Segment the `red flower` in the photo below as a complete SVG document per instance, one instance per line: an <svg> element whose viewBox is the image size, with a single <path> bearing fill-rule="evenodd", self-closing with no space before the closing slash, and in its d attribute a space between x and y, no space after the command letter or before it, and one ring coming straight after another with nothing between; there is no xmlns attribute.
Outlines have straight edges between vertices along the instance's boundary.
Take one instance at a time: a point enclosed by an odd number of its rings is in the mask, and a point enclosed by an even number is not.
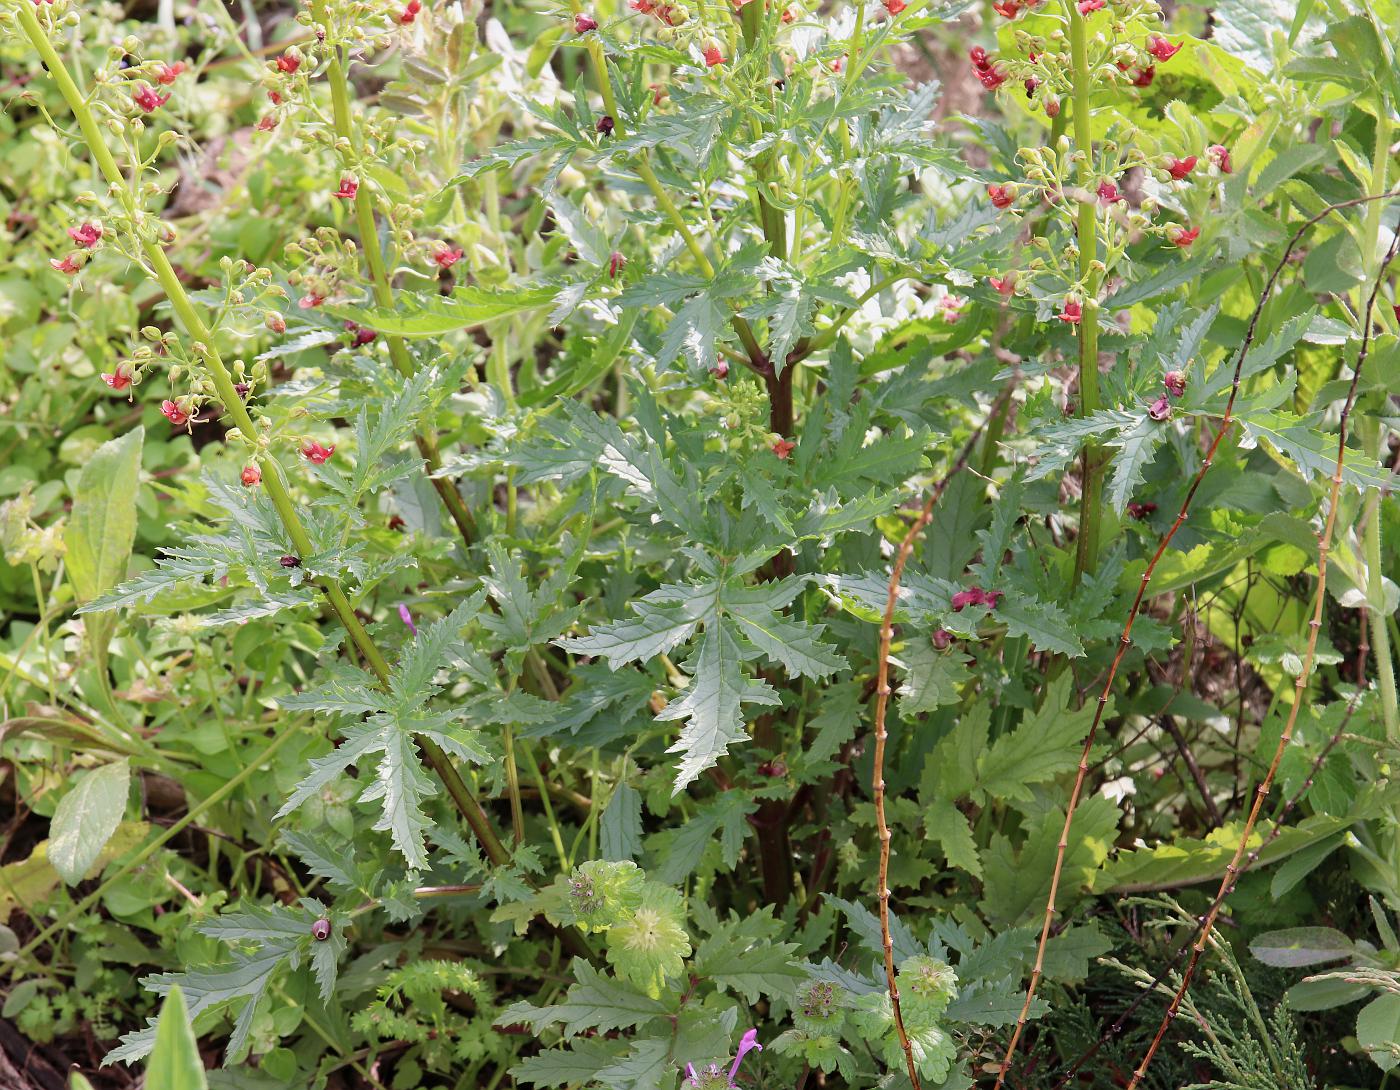
<svg viewBox="0 0 1400 1090"><path fill-rule="evenodd" d="M611 116L605 114L598 118L595 124L595 131L602 135L607 136L612 134L615 128L615 121Z"/></svg>
<svg viewBox="0 0 1400 1090"><path fill-rule="evenodd" d="M1400 323L1400 304L1396 304L1392 306L1393 313L1397 323Z"/></svg>
<svg viewBox="0 0 1400 1090"><path fill-rule="evenodd" d="M1058 98L1054 98L1046 100L1045 107L1045 111L1048 117L1054 118L1058 116L1061 109L1061 105Z"/></svg>
<svg viewBox="0 0 1400 1090"><path fill-rule="evenodd" d="M614 251L609 254L608 266L609 278L615 280L627 264L626 259L619 251Z"/></svg>
<svg viewBox="0 0 1400 1090"><path fill-rule="evenodd" d="M961 317L961 310L966 305L967 299L950 294L942 297L939 303L944 321L953 324Z"/></svg>
<svg viewBox="0 0 1400 1090"><path fill-rule="evenodd" d="M1016 274L1012 272L1001 278L990 277L988 281L991 286L1000 294L1004 296L1010 296L1014 294L1016 289Z"/></svg>
<svg viewBox="0 0 1400 1090"><path fill-rule="evenodd" d="M297 301L299 308L304 310L318 307L325 302L325 296L314 288L308 290L307 294Z"/></svg>
<svg viewBox="0 0 1400 1090"><path fill-rule="evenodd" d="M1155 77L1155 66L1149 65L1138 72L1132 81L1134 86L1141 88L1149 87L1152 84Z"/></svg>
<svg viewBox="0 0 1400 1090"><path fill-rule="evenodd" d="M432 259L442 270L448 270L464 257L464 251L459 247L451 247L444 244L435 250L432 255Z"/></svg>
<svg viewBox="0 0 1400 1090"><path fill-rule="evenodd" d="M1066 300L1063 305L1062 312L1056 316L1062 321L1071 325L1078 325L1082 318L1082 304L1076 300Z"/></svg>
<svg viewBox="0 0 1400 1090"><path fill-rule="evenodd" d="M598 25L597 21L591 17L582 13L575 14L573 26L576 33L580 35L597 29Z"/></svg>
<svg viewBox="0 0 1400 1090"><path fill-rule="evenodd" d="M1175 245L1183 249L1189 248L1201 232L1199 226L1186 229L1176 226L1167 228L1167 238Z"/></svg>
<svg viewBox="0 0 1400 1090"><path fill-rule="evenodd" d="M244 467L241 472L240 477L242 484L246 487L253 487L259 484L263 478L259 467L253 464L249 464Z"/></svg>
<svg viewBox="0 0 1400 1090"><path fill-rule="evenodd" d="M357 180L348 176L345 176L340 179L339 188L333 195L334 197L349 200L353 200L356 196L358 190L359 184Z"/></svg>
<svg viewBox="0 0 1400 1090"><path fill-rule="evenodd" d="M422 10L422 6L421 0L409 0L398 20L401 25L408 25L414 22L418 13Z"/></svg>
<svg viewBox="0 0 1400 1090"><path fill-rule="evenodd" d="M378 337L376 332L358 325L352 321L347 321L343 324L346 331L352 334L352 346L359 347L371 343Z"/></svg>
<svg viewBox="0 0 1400 1090"><path fill-rule="evenodd" d="M1001 0L993 4L993 10L1004 18L1011 20L1015 18L1020 11L1020 7L1016 0Z"/></svg>
<svg viewBox="0 0 1400 1090"><path fill-rule="evenodd" d="M277 90L273 89L268 91L268 97L273 105L280 105L284 100L281 94Z"/></svg>
<svg viewBox="0 0 1400 1090"><path fill-rule="evenodd" d="M1182 180L1186 178L1198 163L1198 156L1189 156L1185 158L1169 158L1166 169L1173 180Z"/></svg>
<svg viewBox="0 0 1400 1090"><path fill-rule="evenodd" d="M647 85L653 93L653 105L659 107L662 102L667 96L668 92L664 85L657 83Z"/></svg>
<svg viewBox="0 0 1400 1090"><path fill-rule="evenodd" d="M717 362L716 366L710 369L710 374L719 381L723 381L727 378L729 371L729 363L722 359Z"/></svg>
<svg viewBox="0 0 1400 1090"><path fill-rule="evenodd" d="M308 440L300 449L300 453L309 461L315 464L324 464L333 454L335 450L335 445L325 446L314 440Z"/></svg>
<svg viewBox="0 0 1400 1090"><path fill-rule="evenodd" d="M68 228L66 232L73 241L79 245L88 249L96 247L103 235L103 230L101 226L88 222L83 222L80 226Z"/></svg>
<svg viewBox="0 0 1400 1090"><path fill-rule="evenodd" d="M977 71L983 71L990 67L990 63L988 55L985 49L980 46L975 46L969 52L969 57Z"/></svg>
<svg viewBox="0 0 1400 1090"><path fill-rule="evenodd" d="M189 413L173 400L166 399L162 402L161 412L174 427L184 427L190 419Z"/></svg>
<svg viewBox="0 0 1400 1090"><path fill-rule="evenodd" d="M1232 167L1229 148L1216 144L1207 148L1206 154L1208 159L1224 174L1232 174Z"/></svg>
<svg viewBox="0 0 1400 1090"><path fill-rule="evenodd" d="M1169 60L1183 47L1179 44L1173 44L1158 35L1150 35L1148 41L1146 50L1161 63Z"/></svg>
<svg viewBox="0 0 1400 1090"><path fill-rule="evenodd" d="M1185 392L1187 381L1185 373L1179 370L1172 370L1165 373L1163 380L1164 386L1168 393L1175 397L1182 397Z"/></svg>
<svg viewBox="0 0 1400 1090"><path fill-rule="evenodd" d="M286 332L286 323L284 318L277 312L270 312L266 315L265 322L266 327L272 332L279 335Z"/></svg>
<svg viewBox="0 0 1400 1090"><path fill-rule="evenodd" d="M1096 192L1101 202L1105 204L1112 204L1123 200L1115 184L1105 180L1098 185Z"/></svg>
<svg viewBox="0 0 1400 1090"><path fill-rule="evenodd" d="M775 455L781 460L786 460L794 449L796 444L789 440L779 438L770 448Z"/></svg>
<svg viewBox="0 0 1400 1090"><path fill-rule="evenodd" d="M988 184L986 188L989 199L995 208L1004 209L1013 204L1015 197L1009 186L1000 184Z"/></svg>
<svg viewBox="0 0 1400 1090"><path fill-rule="evenodd" d="M1146 519L1157 510L1157 504L1151 502L1143 503L1135 503L1128 503L1127 510L1131 517L1140 521Z"/></svg>
<svg viewBox="0 0 1400 1090"><path fill-rule="evenodd" d="M76 274L82 268L77 259L77 253L70 253L62 259L50 259L50 266L57 271L70 275Z"/></svg>
<svg viewBox="0 0 1400 1090"><path fill-rule="evenodd" d="M1106 0L1081 0L1077 5L1080 14L1086 16L1095 11L1103 9L1106 5Z"/></svg>
<svg viewBox="0 0 1400 1090"><path fill-rule="evenodd" d="M951 633L944 629L938 628L933 633L931 639L932 644L935 649L940 651L945 650L951 645L952 639Z"/></svg>
<svg viewBox="0 0 1400 1090"><path fill-rule="evenodd" d="M104 373L100 376L103 382L110 388L118 391L128 389L132 384L132 373L130 364L122 363L116 367L112 373Z"/></svg>
<svg viewBox="0 0 1400 1090"><path fill-rule="evenodd" d="M157 74L157 81L163 85L172 85L187 68L184 62L178 61L171 65L165 65L160 68Z"/></svg>
<svg viewBox="0 0 1400 1090"><path fill-rule="evenodd" d="M991 67L977 71L978 78L986 90L994 90L1004 83L1007 77L1002 73Z"/></svg>
<svg viewBox="0 0 1400 1090"><path fill-rule="evenodd" d="M706 45L703 51L703 58L707 67L713 67L724 64L725 60L721 52L720 47L717 42L711 40Z"/></svg>
<svg viewBox="0 0 1400 1090"><path fill-rule="evenodd" d="M278 124L278 120L274 115L268 114L259 119L254 128L260 132L269 132L275 129Z"/></svg>
<svg viewBox="0 0 1400 1090"><path fill-rule="evenodd" d="M170 94L161 95L152 88L146 85L141 85L133 94L133 101L143 112L150 113L162 106L171 98Z"/></svg>
<svg viewBox="0 0 1400 1090"><path fill-rule="evenodd" d="M290 53L283 53L276 58L275 63L277 69L281 72L287 74L295 74L298 70L302 62L301 57Z"/></svg>
<svg viewBox="0 0 1400 1090"><path fill-rule="evenodd" d="M1160 397L1149 406L1148 413L1151 419L1159 422L1164 421L1170 416L1171 410L1170 404L1166 396L1164 395Z"/></svg>
<svg viewBox="0 0 1400 1090"><path fill-rule="evenodd" d="M907 8L907 3L903 0L885 0L885 7L889 15L893 17L898 15ZM786 10L784 14L786 20L789 21Z"/></svg>

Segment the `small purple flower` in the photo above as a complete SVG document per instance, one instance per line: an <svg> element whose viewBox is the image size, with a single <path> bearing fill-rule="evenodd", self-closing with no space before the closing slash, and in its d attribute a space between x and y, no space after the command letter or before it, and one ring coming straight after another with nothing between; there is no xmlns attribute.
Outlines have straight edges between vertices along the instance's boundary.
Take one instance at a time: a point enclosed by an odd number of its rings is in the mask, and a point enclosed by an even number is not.
<svg viewBox="0 0 1400 1090"><path fill-rule="evenodd" d="M399 604L398 611L401 620L416 637L418 632L411 613L408 607L404 604Z"/></svg>
<svg viewBox="0 0 1400 1090"><path fill-rule="evenodd" d="M762 1051L763 1046L757 1042L758 1033L756 1029L748 1029L742 1036L738 1050L729 1070L727 1077L718 1064L710 1064L697 1073L695 1066L689 1062L686 1066L687 1084L692 1090L719 1090L737 1087L736 1079L739 1068L745 1055L751 1051Z"/></svg>
<svg viewBox="0 0 1400 1090"><path fill-rule="evenodd" d="M1171 415L1171 408L1167 397L1164 395L1155 400L1148 410L1148 414L1152 420L1160 422L1165 420Z"/></svg>

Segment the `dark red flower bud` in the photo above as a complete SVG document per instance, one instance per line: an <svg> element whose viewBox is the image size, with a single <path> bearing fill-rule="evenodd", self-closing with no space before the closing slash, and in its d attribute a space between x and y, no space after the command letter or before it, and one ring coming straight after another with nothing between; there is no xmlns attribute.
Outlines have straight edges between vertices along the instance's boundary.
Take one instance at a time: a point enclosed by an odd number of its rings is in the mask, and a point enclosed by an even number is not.
<svg viewBox="0 0 1400 1090"><path fill-rule="evenodd" d="M1149 86L1153 83L1155 76L1155 66L1149 65L1139 71L1135 76L1133 80L1133 85L1140 88L1144 88Z"/></svg>
<svg viewBox="0 0 1400 1090"><path fill-rule="evenodd" d="M1169 418L1171 411L1170 403L1165 395L1160 397L1149 406L1148 413L1151 419L1159 422L1164 421Z"/></svg>
<svg viewBox="0 0 1400 1090"><path fill-rule="evenodd" d="M935 649L941 651L945 650L951 645L952 641L951 633L942 628L937 628L932 635L932 644Z"/></svg>
<svg viewBox="0 0 1400 1090"><path fill-rule="evenodd" d="M608 270L610 279L616 280L627 263L626 259L619 251L614 251L610 253L608 263Z"/></svg>
<svg viewBox="0 0 1400 1090"><path fill-rule="evenodd" d="M331 924L328 918L320 918L313 923L311 930L312 937L317 941L325 941L330 938L331 930Z"/></svg>
<svg viewBox="0 0 1400 1090"><path fill-rule="evenodd" d="M1150 517L1157 509L1157 504L1149 502L1145 503L1135 503L1128 503L1127 510L1131 517L1136 520L1143 521Z"/></svg>
<svg viewBox="0 0 1400 1090"><path fill-rule="evenodd" d="M1171 396L1179 398L1183 396L1186 390L1187 378L1185 372L1178 370L1171 370L1165 373L1163 381L1165 388Z"/></svg>
<svg viewBox="0 0 1400 1090"><path fill-rule="evenodd" d="M615 122L611 115L603 115L596 120L595 129L599 134L606 136L610 136L613 132L615 128Z"/></svg>
<svg viewBox="0 0 1400 1090"><path fill-rule="evenodd" d="M301 567L301 562L300 558L294 555L284 555L279 558L279 563L283 568L290 569Z"/></svg>
<svg viewBox="0 0 1400 1090"><path fill-rule="evenodd" d="M246 487L253 487L259 484L263 478L259 467L253 463L245 466L241 472L240 477L242 484Z"/></svg>
<svg viewBox="0 0 1400 1090"><path fill-rule="evenodd" d="M599 24L591 16L581 13L574 15L574 22L573 24L575 32L580 35L597 29Z"/></svg>

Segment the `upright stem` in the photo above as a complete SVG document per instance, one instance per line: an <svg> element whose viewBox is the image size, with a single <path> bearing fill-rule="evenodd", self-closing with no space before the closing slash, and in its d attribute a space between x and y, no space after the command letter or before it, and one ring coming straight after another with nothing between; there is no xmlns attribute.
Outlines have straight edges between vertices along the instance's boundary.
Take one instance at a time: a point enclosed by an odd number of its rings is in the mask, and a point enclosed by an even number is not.
<svg viewBox="0 0 1400 1090"><path fill-rule="evenodd" d="M314 545L301 522L281 474L281 465L261 447L259 434L216 347L214 336L195 308L159 243L141 234L137 226L138 239L149 266L153 270L181 326L198 346L225 410L243 436L252 444L263 473L263 486L298 554L314 553ZM142 215L131 190L105 142L92 111L42 27L31 4L21 5L15 9L22 27L77 120L93 159L109 185L119 192L128 217L137 225ZM499 865L511 858L497 837L488 818L446 754L429 739L419 736L416 740L426 762L436 771L490 859ZM358 617L348 597L335 578L323 575L317 582L342 626L381 684L387 684L391 669Z"/></svg>
<svg viewBox="0 0 1400 1090"><path fill-rule="evenodd" d="M354 210L375 302L382 308L394 308L394 295L375 222L374 199L369 188L361 184L354 199ZM470 546L476 534L475 520L453 482L438 474L443 465L436 436L426 424L414 437L433 484L465 544ZM348 142L353 152L358 150L358 134L353 123L348 81L340 50L338 46L333 51L326 71L332 99L333 121L337 137ZM400 375L410 378L415 369L404 338L387 335L386 340L393 365ZM313 16L318 22L325 23L324 2L313 4Z"/></svg>
<svg viewBox="0 0 1400 1090"><path fill-rule="evenodd" d="M1076 150L1079 155L1078 180L1081 193L1076 225L1080 279L1083 286L1083 315L1079 327L1079 417L1087 417L1100 409L1097 338L1099 273L1093 268L1098 258L1098 225L1093 193L1094 168L1091 107L1092 79L1088 58L1087 23L1072 0L1065 0L1070 26L1072 77L1071 109ZM1079 530L1073 582L1096 569L1099 549L1102 484L1106 461L1096 444L1086 443L1082 458L1082 487Z"/></svg>
<svg viewBox="0 0 1400 1090"><path fill-rule="evenodd" d="M1366 594L1371 621L1383 720L1387 739L1393 743L1400 741L1400 710L1397 706L1397 687L1392 646L1384 606L1383 560L1380 489L1372 489L1367 496L1364 504L1365 532L1362 544L1367 576ZM1382 101L1377 112L1371 187L1373 192L1382 192L1387 188L1392 128L1388 102ZM1382 206L1378 201L1369 206L1364 224L1365 256L1371 278L1378 277L1381 269L1372 263L1384 260L1378 253ZM1380 411L1363 418L1358 429L1365 454L1374 460L1381 456L1386 429Z"/></svg>

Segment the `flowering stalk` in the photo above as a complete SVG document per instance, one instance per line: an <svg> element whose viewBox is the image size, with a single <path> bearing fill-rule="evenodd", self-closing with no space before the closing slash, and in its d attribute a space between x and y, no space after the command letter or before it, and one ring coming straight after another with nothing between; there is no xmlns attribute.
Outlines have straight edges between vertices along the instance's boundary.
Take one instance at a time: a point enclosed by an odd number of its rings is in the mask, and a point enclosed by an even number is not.
<svg viewBox="0 0 1400 1090"><path fill-rule="evenodd" d="M1392 198L1399 192L1357 198L1327 206L1305 222L1295 231L1280 260L1276 263L1253 311L1242 343L1236 356L1230 391L1219 428L1184 498L1178 514L1147 564L1119 640L1119 646L1110 666L1083 746L1060 837L1035 960L1023 1005L999 1069L995 1086L1001 1090L1029 1015L1029 1011L1044 970L1044 956L1055 914L1058 888L1063 869L1073 819L1089 770L1088 760L1119 668L1131 642L1131 632L1142 606L1150 580L1173 538L1186 519L1193 499L1211 465L1224 436L1234 424L1234 408L1242 378L1244 360L1253 343L1259 319L1294 250L1311 227L1336 211L1369 202Z"/></svg>
<svg viewBox="0 0 1400 1090"><path fill-rule="evenodd" d="M1098 332L1098 212L1093 195L1094 162L1091 106L1092 82L1088 54L1088 33L1086 20L1073 0L1064 0L1070 31L1072 78L1072 119L1076 149L1079 155L1078 178L1081 191L1076 226L1080 278L1084 286L1084 303L1089 313L1078 324L1079 356L1079 417L1088 417L1100 409L1097 338ZM1107 461L1095 444L1086 443L1082 457L1082 487L1079 530L1074 571L1075 585L1083 574L1093 572L1097 564L1103 477Z"/></svg>
<svg viewBox="0 0 1400 1090"><path fill-rule="evenodd" d="M213 334L198 313L160 245L154 238L138 238L149 269L153 271L185 333L202 347L202 355L222 404L240 433L256 449L262 484L299 556L314 553L314 545L301 522L281 474L280 464L259 446L260 436L216 347ZM35 49L78 122L89 152L109 186L118 193L129 218L137 223L140 213L133 193L104 140L94 114L39 21L31 4L21 3L14 7L23 32ZM425 760L439 776L490 860L498 865L508 862L510 857L493 830L489 819L445 752L428 738L415 739ZM344 590L332 576L321 576L317 581L337 618L381 684L388 684L390 667L361 622Z"/></svg>
<svg viewBox="0 0 1400 1090"><path fill-rule="evenodd" d="M374 199L367 186L359 185L352 196L355 214L375 301L381 308L394 308L394 297L375 221ZM475 520L453 482L438 473L443 464L436 437L426 424L414 438L429 473L429 477L465 543L469 546L476 535ZM357 134L351 114L349 88L340 45L334 45L330 51L327 76L331 93L334 129L338 138L349 144L352 156L357 149ZM389 335L386 339L391 360L397 372L405 378L413 376L414 367L403 337ZM327 23L324 0L313 0L312 17L323 26Z"/></svg>
<svg viewBox="0 0 1400 1090"><path fill-rule="evenodd" d="M1255 791L1255 798L1231 861L1226 869L1216 896L1205 917L1184 969L1181 981L1143 1058L1131 1077L1127 1090L1136 1090L1177 1014L1189 988L1223 904L1239 877L1241 859L1293 733L1312 671L1325 602L1329 552L1334 531L1348 436L1348 422L1356 401L1360 378L1369 353L1374 307L1387 268L1400 248L1398 233L1381 263L1362 314L1362 339L1346 399L1339 419L1337 456L1330 482L1327 513L1323 528L1318 537L1318 575L1307 643L1300 671L1296 679L1294 699L1267 772Z"/></svg>

